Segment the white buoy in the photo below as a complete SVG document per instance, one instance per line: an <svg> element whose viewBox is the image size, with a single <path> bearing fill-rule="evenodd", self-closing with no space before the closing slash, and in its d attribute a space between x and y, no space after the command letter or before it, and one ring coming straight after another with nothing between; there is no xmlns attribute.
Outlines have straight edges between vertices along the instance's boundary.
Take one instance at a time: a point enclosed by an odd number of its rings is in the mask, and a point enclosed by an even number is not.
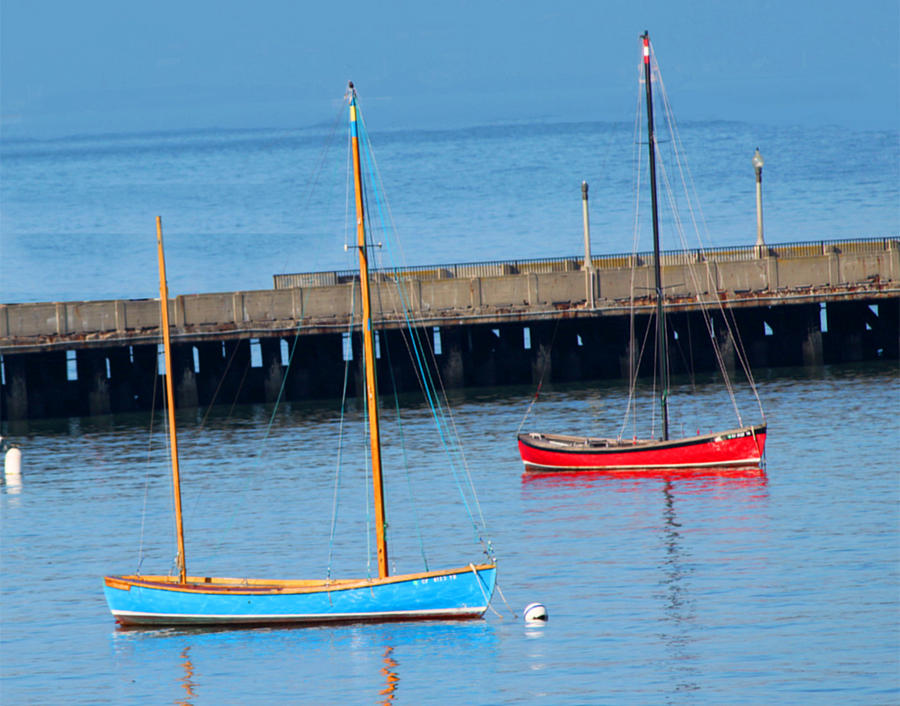
<svg viewBox="0 0 900 706"><path fill-rule="evenodd" d="M547 622L548 618L547 608L543 604L535 602L525 607L523 614L525 621L532 624L538 623Z"/></svg>
<svg viewBox="0 0 900 706"><path fill-rule="evenodd" d="M19 448L13 447L8 449L5 455L4 466L4 472L6 476L21 476L21 452Z"/></svg>

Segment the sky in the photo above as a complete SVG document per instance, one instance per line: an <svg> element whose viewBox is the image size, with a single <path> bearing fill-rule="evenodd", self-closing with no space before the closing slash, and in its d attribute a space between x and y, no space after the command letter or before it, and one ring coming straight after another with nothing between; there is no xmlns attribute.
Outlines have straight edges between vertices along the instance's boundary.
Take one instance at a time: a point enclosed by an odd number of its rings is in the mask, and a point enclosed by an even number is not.
<svg viewBox="0 0 900 706"><path fill-rule="evenodd" d="M214 128L254 129L310 126L336 111L348 79L354 80L362 96L397 128L439 128L513 122L614 120L631 115L641 31L648 30L680 120L742 120L786 124L834 124L857 128L897 128L900 121L900 0L698 2L694 1L500 0L345 2L162 0L141 3L104 0L0 0L0 134L5 139Z"/></svg>

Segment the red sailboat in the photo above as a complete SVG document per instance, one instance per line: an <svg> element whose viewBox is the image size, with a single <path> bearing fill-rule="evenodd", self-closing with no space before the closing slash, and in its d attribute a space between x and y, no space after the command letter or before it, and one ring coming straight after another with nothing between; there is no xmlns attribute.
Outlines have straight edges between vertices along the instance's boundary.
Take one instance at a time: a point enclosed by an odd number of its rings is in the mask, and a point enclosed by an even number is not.
<svg viewBox="0 0 900 706"><path fill-rule="evenodd" d="M668 404L669 386L667 352L667 334L665 325L663 287L661 279L660 244L656 176L656 143L654 131L649 33L641 36L643 47L643 73L646 97L653 237L654 243L656 346L657 373L660 386L659 400L661 408L662 438L645 439L601 438L533 432L518 434L518 445L526 471L534 472L639 470L732 468L739 467L762 467L766 437L766 423L681 438L669 438Z"/></svg>

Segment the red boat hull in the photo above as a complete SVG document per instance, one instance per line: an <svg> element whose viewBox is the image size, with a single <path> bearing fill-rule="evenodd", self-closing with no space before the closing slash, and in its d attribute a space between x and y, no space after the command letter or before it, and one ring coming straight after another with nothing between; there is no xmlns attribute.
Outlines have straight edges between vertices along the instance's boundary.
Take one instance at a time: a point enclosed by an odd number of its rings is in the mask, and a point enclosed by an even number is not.
<svg viewBox="0 0 900 706"><path fill-rule="evenodd" d="M763 461L766 436L766 425L762 424L717 433L664 441L654 440L640 440L626 441L557 435L534 434L520 434L518 438L520 453L527 472L542 472L592 470L700 468L746 466L760 465Z"/></svg>

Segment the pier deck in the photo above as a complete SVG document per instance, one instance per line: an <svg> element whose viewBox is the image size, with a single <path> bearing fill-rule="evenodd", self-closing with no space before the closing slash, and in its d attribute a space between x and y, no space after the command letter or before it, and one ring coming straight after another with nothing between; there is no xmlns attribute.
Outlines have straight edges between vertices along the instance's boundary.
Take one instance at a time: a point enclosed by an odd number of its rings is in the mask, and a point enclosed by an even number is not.
<svg viewBox="0 0 900 706"><path fill-rule="evenodd" d="M626 352L632 288L649 294L633 303L638 318L651 316L653 271L647 256L596 256L586 271L580 258L445 265L376 273L372 300L384 344L397 351L391 364L401 387L414 385L414 374L400 361L401 329L408 320L440 350L433 361L447 386L529 382L541 375L556 380L619 376ZM706 335L700 311L728 312L755 366L801 364L897 357L900 290L900 241L895 237L768 246L762 254L753 247L664 253L665 310L674 316L670 335ZM289 399L339 396L345 357L350 356L356 336L347 337L353 311L359 312L359 286L351 272L275 275L275 289L180 295L169 301L180 403L186 406L211 403L214 391L241 401L271 401L282 387L288 348L298 341L284 390ZM0 420L139 409L149 406L160 331L158 299L0 304L0 352L3 368ZM700 370L712 362L701 358L684 364ZM235 377L235 365L244 375L222 387L222 378Z"/></svg>

